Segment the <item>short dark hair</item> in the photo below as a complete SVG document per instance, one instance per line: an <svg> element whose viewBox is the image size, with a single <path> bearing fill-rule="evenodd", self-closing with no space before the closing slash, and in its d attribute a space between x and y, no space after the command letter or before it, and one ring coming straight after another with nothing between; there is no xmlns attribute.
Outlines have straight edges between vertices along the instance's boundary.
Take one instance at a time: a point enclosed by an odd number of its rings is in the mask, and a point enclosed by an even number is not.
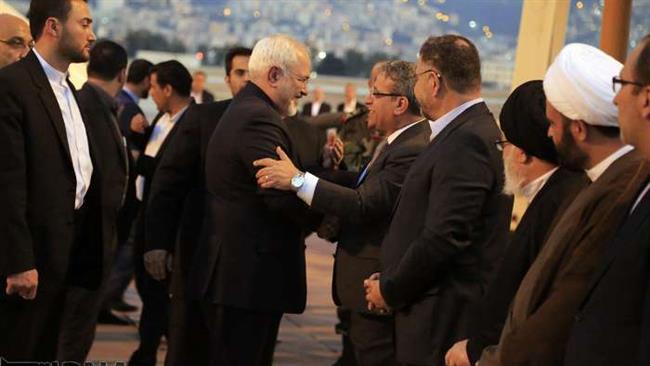
<svg viewBox="0 0 650 366"><path fill-rule="evenodd" d="M457 35L430 36L422 46L420 50L419 55L422 61L438 69L449 88L459 93L464 93L476 89L480 87L481 81L480 59L477 48L471 41L464 37Z"/></svg>
<svg viewBox="0 0 650 366"><path fill-rule="evenodd" d="M384 74L385 76L393 81L393 88L390 92L404 96L408 101L408 112L415 115L420 115L420 106L415 96L414 87L416 79L415 74L415 65L412 63L404 61L389 61L379 65L379 74Z"/></svg>
<svg viewBox="0 0 650 366"><path fill-rule="evenodd" d="M127 73L127 82L130 83L137 84L143 81L147 77L149 76L153 67L152 63L146 60L142 59L136 59L130 63Z"/></svg>
<svg viewBox="0 0 650 366"><path fill-rule="evenodd" d="M170 60L154 65L150 74L156 74L158 84L162 87L170 85L177 94L184 97L189 97L191 92L192 77L188 70L179 62L175 60Z"/></svg>
<svg viewBox="0 0 650 366"><path fill-rule="evenodd" d="M643 45L635 65L634 66L634 71L635 77L640 84L646 85L650 85L650 34L645 35L641 41Z"/></svg>
<svg viewBox="0 0 650 366"><path fill-rule="evenodd" d="M243 56L250 57L252 53L252 49L244 47L234 47L229 49L225 57L225 67L226 75L229 75L232 70L232 63L234 58L238 56Z"/></svg>
<svg viewBox="0 0 650 366"><path fill-rule="evenodd" d="M89 62L87 68L88 76L98 78L105 81L109 81L115 79L122 70L126 68L128 60L127 52L121 45L109 40L102 40L95 43L90 52Z"/></svg>
<svg viewBox="0 0 650 366"><path fill-rule="evenodd" d="M48 18L53 17L58 19L62 22L66 21L72 6L71 5L71 0L31 0L27 16L30 22L30 31L33 39L38 40L43 33L43 29ZM87 0L79 0L82 1L87 2Z"/></svg>

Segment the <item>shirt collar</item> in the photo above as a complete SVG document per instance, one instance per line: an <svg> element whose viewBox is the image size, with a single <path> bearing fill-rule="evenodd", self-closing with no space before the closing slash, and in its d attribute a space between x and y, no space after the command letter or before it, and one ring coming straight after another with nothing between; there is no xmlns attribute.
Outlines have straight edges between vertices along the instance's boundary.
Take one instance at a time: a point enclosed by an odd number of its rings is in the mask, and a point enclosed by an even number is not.
<svg viewBox="0 0 650 366"><path fill-rule="evenodd" d="M625 145L613 153L590 169L586 169L586 173L592 182L594 182L607 170L609 166L621 157L635 148L629 145Z"/></svg>
<svg viewBox="0 0 650 366"><path fill-rule="evenodd" d="M543 188L550 178L558 169L558 167L556 167L529 183L522 188L522 194L530 204L538 193Z"/></svg>
<svg viewBox="0 0 650 366"><path fill-rule="evenodd" d="M63 72L56 69L47 62L38 52L35 47L33 50L43 69L49 81L62 85L67 85L66 81L69 75L69 71Z"/></svg>
<svg viewBox="0 0 650 366"><path fill-rule="evenodd" d="M434 121L430 121L431 128L432 132L430 140L432 140L446 127L461 114L466 110L476 104L483 102L483 98L477 98L466 102L458 106L447 113L441 117Z"/></svg>
<svg viewBox="0 0 650 366"><path fill-rule="evenodd" d="M134 103L138 104L140 99L138 96L137 96L132 92L125 86L122 90L134 101Z"/></svg>
<svg viewBox="0 0 650 366"><path fill-rule="evenodd" d="M395 131L389 135L386 139L388 145L390 145L394 140L398 138L398 136L408 129L417 124L420 122L424 121L426 119L421 119L419 120L411 123Z"/></svg>
<svg viewBox="0 0 650 366"><path fill-rule="evenodd" d="M172 116L170 116L167 112L166 114L170 120L170 123L174 124L175 123L180 119L189 106L189 104L188 104L174 115Z"/></svg>

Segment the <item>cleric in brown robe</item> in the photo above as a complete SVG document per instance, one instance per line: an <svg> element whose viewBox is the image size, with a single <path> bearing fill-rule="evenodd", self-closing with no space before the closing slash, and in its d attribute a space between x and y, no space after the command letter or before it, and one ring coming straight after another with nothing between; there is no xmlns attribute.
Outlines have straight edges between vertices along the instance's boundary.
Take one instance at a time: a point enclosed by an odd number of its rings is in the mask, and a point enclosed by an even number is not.
<svg viewBox="0 0 650 366"><path fill-rule="evenodd" d="M547 116L550 121L549 133L557 148L561 164L584 169L593 183L580 193L560 218L524 279L514 299L498 345L486 348L479 362L480 366L505 365L548 366L561 365L571 324L590 281L603 256L605 245L629 211L638 190L648 176L648 167L640 156L620 140L616 108L612 103L614 96L611 86L612 77L619 74L622 64L594 47L582 44L569 44L561 51L547 72L544 81L544 89L547 99Z"/></svg>

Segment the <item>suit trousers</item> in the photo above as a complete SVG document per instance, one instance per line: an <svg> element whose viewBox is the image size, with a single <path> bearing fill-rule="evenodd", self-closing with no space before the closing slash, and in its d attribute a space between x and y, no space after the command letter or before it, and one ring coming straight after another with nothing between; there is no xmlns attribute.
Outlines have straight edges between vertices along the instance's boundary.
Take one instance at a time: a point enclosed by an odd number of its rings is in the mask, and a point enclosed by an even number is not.
<svg viewBox="0 0 650 366"><path fill-rule="evenodd" d="M50 292L38 291L35 300L25 300L17 295L5 296L3 287L0 297L0 354L6 361L33 361L50 362L56 359L59 334L62 318L62 311L65 301L65 291Z"/></svg>
<svg viewBox="0 0 650 366"><path fill-rule="evenodd" d="M349 335L354 348L355 357L359 366L394 366L398 365L395 357L394 336L394 318L391 316L378 315L356 311L352 311L349 326Z"/></svg>
<svg viewBox="0 0 650 366"><path fill-rule="evenodd" d="M208 303L204 303L202 307L207 326L210 332L210 360L208 365L213 366L272 366L274 349L276 343L279 326L282 316L282 312L264 312Z"/></svg>
<svg viewBox="0 0 650 366"><path fill-rule="evenodd" d="M162 336L167 336L168 332L169 312L169 297L167 281L158 281L152 278L145 270L142 254L136 258L135 269L136 288L142 300L142 311L138 331L140 339L140 343L138 348L133 354L129 362L129 366L156 366L157 353L161 340Z"/></svg>
<svg viewBox="0 0 650 366"><path fill-rule="evenodd" d="M80 287L69 286L66 292L62 313L61 332L58 341L57 359L63 361L73 361L79 364L83 364L90 350L95 337L95 333L97 322L97 318L102 304L101 290L91 290Z"/></svg>
<svg viewBox="0 0 650 366"><path fill-rule="evenodd" d="M171 299L168 348L164 366L209 365L208 359L210 352L209 331L205 323L201 306L201 301L193 299L174 296Z"/></svg>

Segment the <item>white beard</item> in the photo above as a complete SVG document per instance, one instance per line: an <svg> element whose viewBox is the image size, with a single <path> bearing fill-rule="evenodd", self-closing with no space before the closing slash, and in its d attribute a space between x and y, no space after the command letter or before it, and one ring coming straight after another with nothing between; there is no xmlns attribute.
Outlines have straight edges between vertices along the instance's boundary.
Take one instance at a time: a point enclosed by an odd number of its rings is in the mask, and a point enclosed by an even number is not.
<svg viewBox="0 0 650 366"><path fill-rule="evenodd" d="M512 168L513 163L512 161L512 157L510 154L504 156L504 171L505 179L503 191L505 194L512 195L518 195L522 194L522 184L525 179Z"/></svg>

